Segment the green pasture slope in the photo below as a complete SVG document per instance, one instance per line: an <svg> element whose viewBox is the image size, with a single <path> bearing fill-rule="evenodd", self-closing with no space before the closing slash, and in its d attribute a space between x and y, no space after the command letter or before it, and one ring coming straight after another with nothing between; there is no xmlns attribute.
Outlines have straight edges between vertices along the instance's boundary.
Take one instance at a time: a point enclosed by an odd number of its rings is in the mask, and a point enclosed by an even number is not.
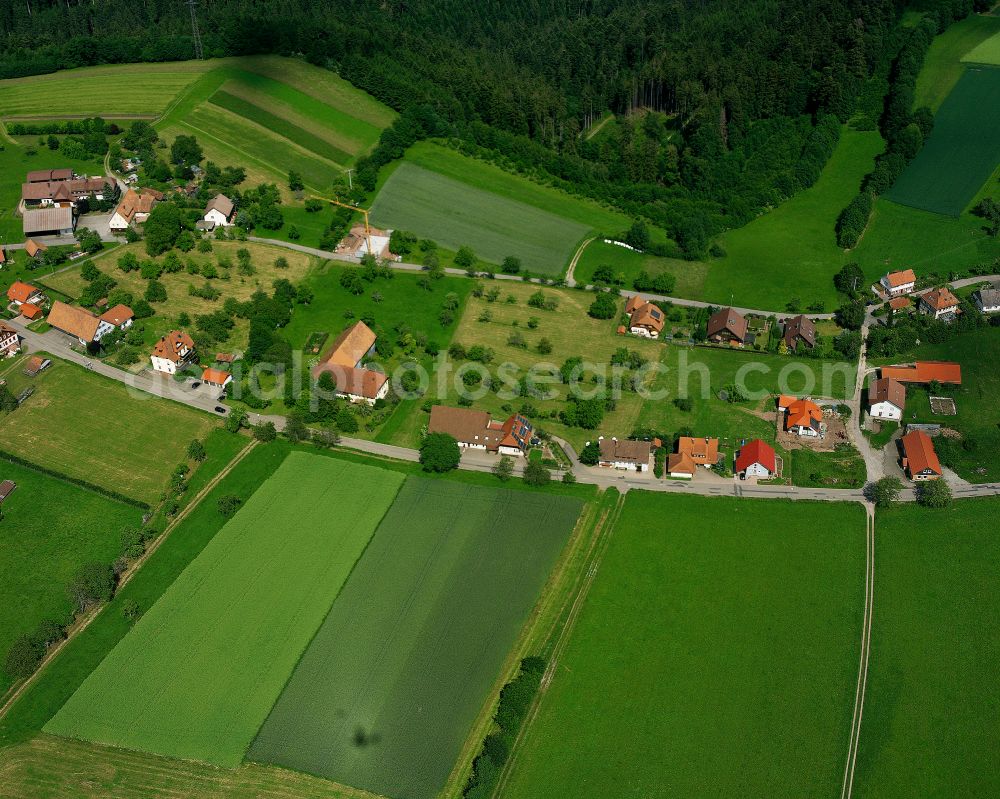
<svg viewBox="0 0 1000 799"><path fill-rule="evenodd" d="M936 112L964 73L970 56L984 43L1000 31L1000 17L977 14L971 14L964 19L949 26L946 31L936 36L931 44L916 82L914 107L926 106Z"/></svg>
<svg viewBox="0 0 1000 799"><path fill-rule="evenodd" d="M387 796L430 799L443 787L482 703L580 512L581 501L571 498L409 477L250 749L249 759L286 766Z"/></svg>
<svg viewBox="0 0 1000 799"><path fill-rule="evenodd" d="M0 460L0 479L12 479L18 487L3 503L3 521L0 525L0 607L6 609L0 617L0 657L6 654L11 644L19 635L33 632L37 624L46 619L63 620L72 607L65 589L77 568L88 562L111 563L119 552L121 531L127 526L140 524L142 512L138 509L109 499L97 493L5 460ZM0 664L0 695L10 685L10 679Z"/></svg>
<svg viewBox="0 0 1000 799"><path fill-rule="evenodd" d="M876 566L872 653L853 795L860 798L904 799L910 797L991 797L1000 795L1000 697L995 673L1000 656L1000 602L995 584L1000 562L994 521L1000 513L1000 498L963 499L944 510L933 511L910 504L879 512L876 519Z"/></svg>
<svg viewBox="0 0 1000 799"><path fill-rule="evenodd" d="M856 683L864 596L865 518L861 506L662 495L632 491L627 500L556 674L518 752L504 796L508 799L549 799L553 797L830 797L840 790Z"/></svg>
<svg viewBox="0 0 1000 799"><path fill-rule="evenodd" d="M379 191L371 210L374 225L409 230L424 238L431 238L450 250L469 245L482 260L498 264L509 254L520 258L526 270L548 276L561 275L579 243L590 233L619 234L631 224L626 216L502 170L494 166L433 143L423 142L409 149L402 163L393 169Z"/></svg>
<svg viewBox="0 0 1000 799"><path fill-rule="evenodd" d="M935 115L934 128L928 141L886 195L888 199L907 206L957 217L969 203L1000 163L1000 69L988 67L969 67Z"/></svg>
<svg viewBox="0 0 1000 799"><path fill-rule="evenodd" d="M968 63L992 65L993 66L1000 66L1000 17L989 17L986 19L991 19L995 21L995 28L997 32L993 34L990 38L982 42L965 55L962 60Z"/></svg>
<svg viewBox="0 0 1000 799"><path fill-rule="evenodd" d="M50 733L230 767L239 765L247 748L399 488L403 478L393 472L292 452L274 475L263 484L83 684L44 729Z"/></svg>

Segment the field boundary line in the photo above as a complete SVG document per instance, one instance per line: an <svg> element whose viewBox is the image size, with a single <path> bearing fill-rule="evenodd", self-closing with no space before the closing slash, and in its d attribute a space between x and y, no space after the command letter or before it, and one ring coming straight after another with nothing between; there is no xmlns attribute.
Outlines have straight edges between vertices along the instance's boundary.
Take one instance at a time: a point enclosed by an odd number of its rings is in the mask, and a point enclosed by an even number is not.
<svg viewBox="0 0 1000 799"><path fill-rule="evenodd" d="M173 531L221 480L231 472L259 442L251 440L218 474L204 486L165 528L144 553L123 575L115 591L115 596L125 586ZM111 602L107 602L96 606L81 617L67 632L67 636L48 651L33 674L21 683L8 697L0 709L0 720L2 720L17 701L35 682L68 643L73 640L93 622Z"/></svg>
<svg viewBox="0 0 1000 799"><path fill-rule="evenodd" d="M558 599L560 583L572 568L575 557L585 541L594 539L590 532L596 527L595 520L603 517L601 505L604 499L599 496L585 506L531 613L507 655L499 674L477 716L441 792L441 796L460 796L472 770L473 762L492 726L500 692L503 688L518 672L521 660L527 655L550 604L554 604ZM560 603L552 625L545 625L543 629L551 629L562 615L569 598ZM538 639L543 642L551 635L547 632ZM592 547L587 547L588 555Z"/></svg>
<svg viewBox="0 0 1000 799"><path fill-rule="evenodd" d="M568 643L607 550L625 501L625 494L619 494L613 508L607 509L599 520L599 528L594 538L590 553L594 556L586 561L577 582L579 588L570 595L573 599L569 614L555 641L537 692L512 744L510 752L491 795L491 799L499 798L505 789L529 730L539 714L542 702L553 679L561 656ZM553 624L553 633L558 624Z"/></svg>
<svg viewBox="0 0 1000 799"><path fill-rule="evenodd" d="M870 655L870 645L873 609L874 575L875 517L873 508L866 506L866 553L865 576L865 599L858 675L849 741L849 747L841 794L841 799L851 799L853 790L856 762L859 747Z"/></svg>

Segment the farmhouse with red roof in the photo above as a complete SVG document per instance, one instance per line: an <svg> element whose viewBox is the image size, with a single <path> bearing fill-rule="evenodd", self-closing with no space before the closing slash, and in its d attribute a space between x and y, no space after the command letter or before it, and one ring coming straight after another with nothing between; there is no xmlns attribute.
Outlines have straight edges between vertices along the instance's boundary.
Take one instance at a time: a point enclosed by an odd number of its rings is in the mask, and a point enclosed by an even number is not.
<svg viewBox="0 0 1000 799"><path fill-rule="evenodd" d="M744 445L738 455L736 462L736 473L743 478L749 478L753 477L767 479L776 474L777 470L775 449L761 439L755 439Z"/></svg>

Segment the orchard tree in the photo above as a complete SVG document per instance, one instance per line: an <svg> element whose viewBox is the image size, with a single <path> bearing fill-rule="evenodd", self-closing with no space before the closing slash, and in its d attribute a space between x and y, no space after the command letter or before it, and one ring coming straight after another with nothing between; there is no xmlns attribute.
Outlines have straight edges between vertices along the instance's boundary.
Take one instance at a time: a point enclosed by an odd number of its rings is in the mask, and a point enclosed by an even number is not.
<svg viewBox="0 0 1000 799"><path fill-rule="evenodd" d="M917 499L920 504L926 507L939 509L947 507L952 502L952 493L949 485L942 479L930 480L921 483L917 490Z"/></svg>
<svg viewBox="0 0 1000 799"><path fill-rule="evenodd" d="M491 470L494 475L502 482L509 480L513 473L514 465L513 459L507 455L503 455L494 465Z"/></svg>
<svg viewBox="0 0 1000 799"><path fill-rule="evenodd" d="M548 468L542 464L541 460L529 460L525 467L523 475L523 479L526 484L534 486L543 486L548 484L551 480L551 474Z"/></svg>

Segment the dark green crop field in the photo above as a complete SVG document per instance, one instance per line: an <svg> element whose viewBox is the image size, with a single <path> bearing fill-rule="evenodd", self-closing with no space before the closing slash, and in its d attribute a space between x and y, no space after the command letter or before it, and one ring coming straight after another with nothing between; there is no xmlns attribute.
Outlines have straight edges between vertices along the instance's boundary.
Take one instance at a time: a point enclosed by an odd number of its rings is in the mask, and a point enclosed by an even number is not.
<svg viewBox="0 0 1000 799"><path fill-rule="evenodd" d="M1000 69L988 67L969 67L937 112L933 131L922 149L886 195L891 200L912 207L957 217L978 192L1000 162Z"/></svg>
<svg viewBox="0 0 1000 799"><path fill-rule="evenodd" d="M249 759L290 767L387 796L430 799L442 788L476 717L580 512L581 502L571 498L411 478L404 485L249 751Z"/></svg>

